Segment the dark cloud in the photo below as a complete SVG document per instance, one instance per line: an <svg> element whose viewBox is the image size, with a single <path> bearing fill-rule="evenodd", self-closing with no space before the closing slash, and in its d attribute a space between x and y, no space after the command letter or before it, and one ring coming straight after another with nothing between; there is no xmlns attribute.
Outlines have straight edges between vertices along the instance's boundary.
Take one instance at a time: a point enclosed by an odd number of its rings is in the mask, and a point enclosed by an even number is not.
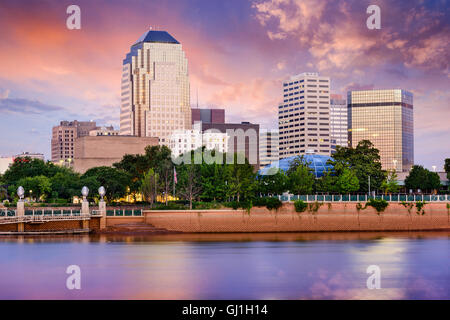
<svg viewBox="0 0 450 320"><path fill-rule="evenodd" d="M64 110L62 107L46 104L36 100L31 100L20 98L8 98L4 99L0 99L0 112L4 113L17 114L39 114L49 112L61 111Z"/></svg>

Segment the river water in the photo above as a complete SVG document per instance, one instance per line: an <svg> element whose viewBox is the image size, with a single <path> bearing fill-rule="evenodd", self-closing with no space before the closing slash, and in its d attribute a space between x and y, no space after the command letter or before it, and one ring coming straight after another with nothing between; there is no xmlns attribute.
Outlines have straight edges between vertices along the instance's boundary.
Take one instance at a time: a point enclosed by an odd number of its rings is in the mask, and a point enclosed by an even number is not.
<svg viewBox="0 0 450 320"><path fill-rule="evenodd" d="M450 232L409 233L328 233L172 235L146 236L93 236L0 238L0 299L450 299ZM69 265L77 265L80 269L80 289L68 290L66 283L69 276L65 271ZM372 265L379 267L380 289L368 289L367 280L373 273L367 273L367 268Z"/></svg>

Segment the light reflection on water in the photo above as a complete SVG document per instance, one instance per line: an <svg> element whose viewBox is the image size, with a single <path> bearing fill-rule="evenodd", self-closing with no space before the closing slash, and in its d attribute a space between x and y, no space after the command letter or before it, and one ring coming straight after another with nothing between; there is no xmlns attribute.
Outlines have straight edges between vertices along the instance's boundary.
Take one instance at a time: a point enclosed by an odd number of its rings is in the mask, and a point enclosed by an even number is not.
<svg viewBox="0 0 450 320"><path fill-rule="evenodd" d="M318 233L296 234L235 234L132 236L95 236L16 238L0 238L0 299L226 299L450 299L450 278L449 265L450 233L446 232L410 233ZM82 273L81 290L66 290L66 267L73 264L79 265ZM381 269L381 290L369 290L366 286L367 275L366 270L369 265L378 265Z"/></svg>

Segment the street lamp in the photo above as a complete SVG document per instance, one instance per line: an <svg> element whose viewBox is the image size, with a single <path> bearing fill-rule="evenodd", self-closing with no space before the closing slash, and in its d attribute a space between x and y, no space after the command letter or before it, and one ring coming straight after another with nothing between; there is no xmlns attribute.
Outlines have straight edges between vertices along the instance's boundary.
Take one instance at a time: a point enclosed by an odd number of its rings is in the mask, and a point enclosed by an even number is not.
<svg viewBox="0 0 450 320"><path fill-rule="evenodd" d="M105 188L102 186L100 186L98 190L99 194L101 197L101 201L104 201L103 198L105 196L106 192Z"/></svg>
<svg viewBox="0 0 450 320"><path fill-rule="evenodd" d="M432 166L433 172L436 172L436 166L434 165Z"/></svg>
<svg viewBox="0 0 450 320"><path fill-rule="evenodd" d="M393 159L394 169L396 172L397 170L397 164L398 160L397 159Z"/></svg>
<svg viewBox="0 0 450 320"><path fill-rule="evenodd" d="M17 194L19 197L19 198L21 202L24 196L24 188L21 186L19 186L17 190Z"/></svg>
<svg viewBox="0 0 450 320"><path fill-rule="evenodd" d="M86 201L86 197L88 196L89 192L89 190L87 186L83 186L82 190L81 191L83 197L83 201Z"/></svg>

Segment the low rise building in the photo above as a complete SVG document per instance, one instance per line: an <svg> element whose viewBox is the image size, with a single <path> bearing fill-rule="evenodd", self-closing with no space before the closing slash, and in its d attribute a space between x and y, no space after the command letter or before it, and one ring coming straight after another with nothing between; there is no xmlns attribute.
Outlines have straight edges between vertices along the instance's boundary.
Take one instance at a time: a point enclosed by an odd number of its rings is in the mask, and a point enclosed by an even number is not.
<svg viewBox="0 0 450 320"><path fill-rule="evenodd" d="M159 144L158 137L143 137L119 135L115 136L99 135L101 136L85 136L75 139L75 149L73 167L76 172L83 173L91 168L101 166L111 166L115 163L121 161L124 155L129 154L144 154L146 146L155 146Z"/></svg>

